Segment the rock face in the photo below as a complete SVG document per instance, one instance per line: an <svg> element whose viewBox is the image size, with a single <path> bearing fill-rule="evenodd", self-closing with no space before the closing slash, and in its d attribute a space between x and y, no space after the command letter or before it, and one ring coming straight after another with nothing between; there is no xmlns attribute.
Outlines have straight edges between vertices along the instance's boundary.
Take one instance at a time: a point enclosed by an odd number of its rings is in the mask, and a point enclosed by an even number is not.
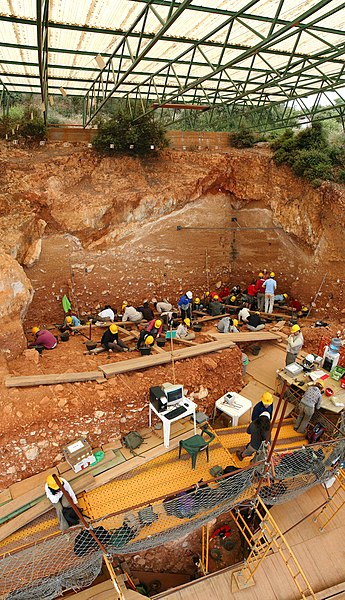
<svg viewBox="0 0 345 600"><path fill-rule="evenodd" d="M22 322L33 296L33 289L30 281L26 276L23 269L15 259L0 251L0 351L8 357L12 358L20 354L26 347L26 340L22 326Z"/></svg>
<svg viewBox="0 0 345 600"><path fill-rule="evenodd" d="M37 291L37 301L29 312L31 320L57 318L61 312L61 296L65 293L72 295L81 312L94 312L104 301L118 305L124 298L138 304L151 295L168 295L174 301L182 289L192 287L198 293L217 282L246 284L261 268L273 269L277 275L279 292L288 292L308 304L315 295L324 274L328 274L322 293L331 310L338 311L343 307L342 289L345 277L344 260L345 243L343 235L345 198L345 187L326 182L317 190L303 180L295 178L287 167L275 167L269 148L256 148L245 150L229 149L228 153L167 151L159 157L142 160L131 157L101 157L81 145L66 148L58 144L47 144L44 150L31 152L5 147L2 159L2 195L0 205L6 208L7 218L0 222L0 247L31 269L27 272ZM241 225L241 231L230 230ZM41 240L46 222L45 237Z"/></svg>

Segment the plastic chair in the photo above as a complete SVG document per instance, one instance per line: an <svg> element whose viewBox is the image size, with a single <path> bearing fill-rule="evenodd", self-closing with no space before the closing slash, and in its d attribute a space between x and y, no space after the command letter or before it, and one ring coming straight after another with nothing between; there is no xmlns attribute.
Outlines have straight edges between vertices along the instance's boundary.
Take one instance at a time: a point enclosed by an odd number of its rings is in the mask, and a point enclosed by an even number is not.
<svg viewBox="0 0 345 600"><path fill-rule="evenodd" d="M185 440L181 440L179 443L179 460L181 456L182 449L183 447L190 456L191 456L192 460L192 470L195 470L197 456L200 451L206 450L207 463L209 460L209 443L215 439L215 436L206 426L202 428L201 435L197 434ZM203 436L205 433L210 438L206 441Z"/></svg>

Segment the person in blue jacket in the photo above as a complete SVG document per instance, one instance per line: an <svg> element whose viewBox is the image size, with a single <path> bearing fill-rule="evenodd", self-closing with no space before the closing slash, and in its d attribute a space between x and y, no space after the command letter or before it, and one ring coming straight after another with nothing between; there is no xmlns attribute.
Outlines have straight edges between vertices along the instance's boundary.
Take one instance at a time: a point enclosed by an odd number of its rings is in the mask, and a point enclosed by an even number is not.
<svg viewBox="0 0 345 600"><path fill-rule="evenodd" d="M192 301L193 295L191 291L187 291L185 295L184 293L180 298L178 302L178 306L180 310L181 314L181 318L183 322L186 318L192 319Z"/></svg>
<svg viewBox="0 0 345 600"><path fill-rule="evenodd" d="M263 393L263 394L260 402L256 404L253 410L252 415L252 421L256 420L263 412L268 412L270 416L271 421L272 420L273 412L273 397L271 393L267 391Z"/></svg>

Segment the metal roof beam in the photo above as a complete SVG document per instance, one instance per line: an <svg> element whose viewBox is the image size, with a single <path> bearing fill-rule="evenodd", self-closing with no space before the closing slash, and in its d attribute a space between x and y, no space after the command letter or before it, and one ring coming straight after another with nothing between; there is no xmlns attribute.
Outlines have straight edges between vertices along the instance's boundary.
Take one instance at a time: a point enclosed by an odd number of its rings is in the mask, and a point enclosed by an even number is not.
<svg viewBox="0 0 345 600"><path fill-rule="evenodd" d="M11 94L7 87L2 81L0 78L0 105L2 109L2 115L4 119L8 115L11 102Z"/></svg>
<svg viewBox="0 0 345 600"><path fill-rule="evenodd" d="M37 39L38 61L41 88L42 110L45 122L47 121L48 101L48 70L47 66L48 58L48 22L49 0L36 0L37 20Z"/></svg>

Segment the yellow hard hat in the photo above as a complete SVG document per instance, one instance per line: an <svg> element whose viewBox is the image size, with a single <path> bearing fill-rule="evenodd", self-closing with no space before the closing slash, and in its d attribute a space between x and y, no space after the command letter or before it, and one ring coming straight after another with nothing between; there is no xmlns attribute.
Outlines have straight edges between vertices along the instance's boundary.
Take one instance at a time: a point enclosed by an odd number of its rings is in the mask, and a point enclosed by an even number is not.
<svg viewBox="0 0 345 600"><path fill-rule="evenodd" d="M275 277L275 273L273 271L270 273L270 277Z"/></svg>
<svg viewBox="0 0 345 600"><path fill-rule="evenodd" d="M237 327L238 323L238 320L237 319L233 319L233 326Z"/></svg>
<svg viewBox="0 0 345 600"><path fill-rule="evenodd" d="M184 319L184 323L188 326L186 327L190 327L191 323L189 318L188 317Z"/></svg>
<svg viewBox="0 0 345 600"><path fill-rule="evenodd" d="M286 293L284 293L283 296L286 300L288 298L288 294Z"/></svg>
<svg viewBox="0 0 345 600"><path fill-rule="evenodd" d="M205 296L209 296L210 294L209 290L208 292L207 290L205 293Z"/></svg>
<svg viewBox="0 0 345 600"><path fill-rule="evenodd" d="M263 273L261 272L260 271L258 275L260 278L263 277Z"/></svg>
<svg viewBox="0 0 345 600"><path fill-rule="evenodd" d="M47 476L46 482L48 486L49 487L54 490L58 490L59 488L58 484L55 481L52 474L51 474ZM62 481L60 477L57 477L61 485L62 485Z"/></svg>
<svg viewBox="0 0 345 600"><path fill-rule="evenodd" d="M122 307L124 307L128 306L128 302L127 301L123 301L122 303Z"/></svg>
<svg viewBox="0 0 345 600"><path fill-rule="evenodd" d="M109 327L110 332L113 334L119 333L118 332L118 326L115 324L111 324Z"/></svg>
<svg viewBox="0 0 345 600"><path fill-rule="evenodd" d="M213 299L215 300L219 300L219 296L218 295L214 295Z"/></svg>
<svg viewBox="0 0 345 600"><path fill-rule="evenodd" d="M302 306L301 311L304 312L308 312L308 307L304 306Z"/></svg>
<svg viewBox="0 0 345 600"><path fill-rule="evenodd" d="M294 333L300 331L300 326L298 324L294 324L291 328L291 333Z"/></svg>
<svg viewBox="0 0 345 600"><path fill-rule="evenodd" d="M155 322L155 328L160 328L162 325L162 321L159 319L158 318Z"/></svg>
<svg viewBox="0 0 345 600"><path fill-rule="evenodd" d="M146 345L150 345L154 343L154 337L151 335L150 335L146 337L145 342Z"/></svg>
<svg viewBox="0 0 345 600"><path fill-rule="evenodd" d="M40 330L40 328L36 326L32 328L32 334L34 334L34 335L38 333Z"/></svg>
<svg viewBox="0 0 345 600"><path fill-rule="evenodd" d="M66 323L68 324L72 324L72 318L71 316L67 316L66 319Z"/></svg>
<svg viewBox="0 0 345 600"><path fill-rule="evenodd" d="M262 402L267 405L271 405L273 402L273 397L271 393L267 391L265 392L264 392L261 398Z"/></svg>
<svg viewBox="0 0 345 600"><path fill-rule="evenodd" d="M255 311L255 314L260 315L260 311Z"/></svg>
<svg viewBox="0 0 345 600"><path fill-rule="evenodd" d="M231 302L235 302L236 300L236 296L234 295L232 296L231 296L230 300Z"/></svg>
<svg viewBox="0 0 345 600"><path fill-rule="evenodd" d="M195 303L198 304L200 303L200 298L196 297L198 298L195 298Z"/></svg>

